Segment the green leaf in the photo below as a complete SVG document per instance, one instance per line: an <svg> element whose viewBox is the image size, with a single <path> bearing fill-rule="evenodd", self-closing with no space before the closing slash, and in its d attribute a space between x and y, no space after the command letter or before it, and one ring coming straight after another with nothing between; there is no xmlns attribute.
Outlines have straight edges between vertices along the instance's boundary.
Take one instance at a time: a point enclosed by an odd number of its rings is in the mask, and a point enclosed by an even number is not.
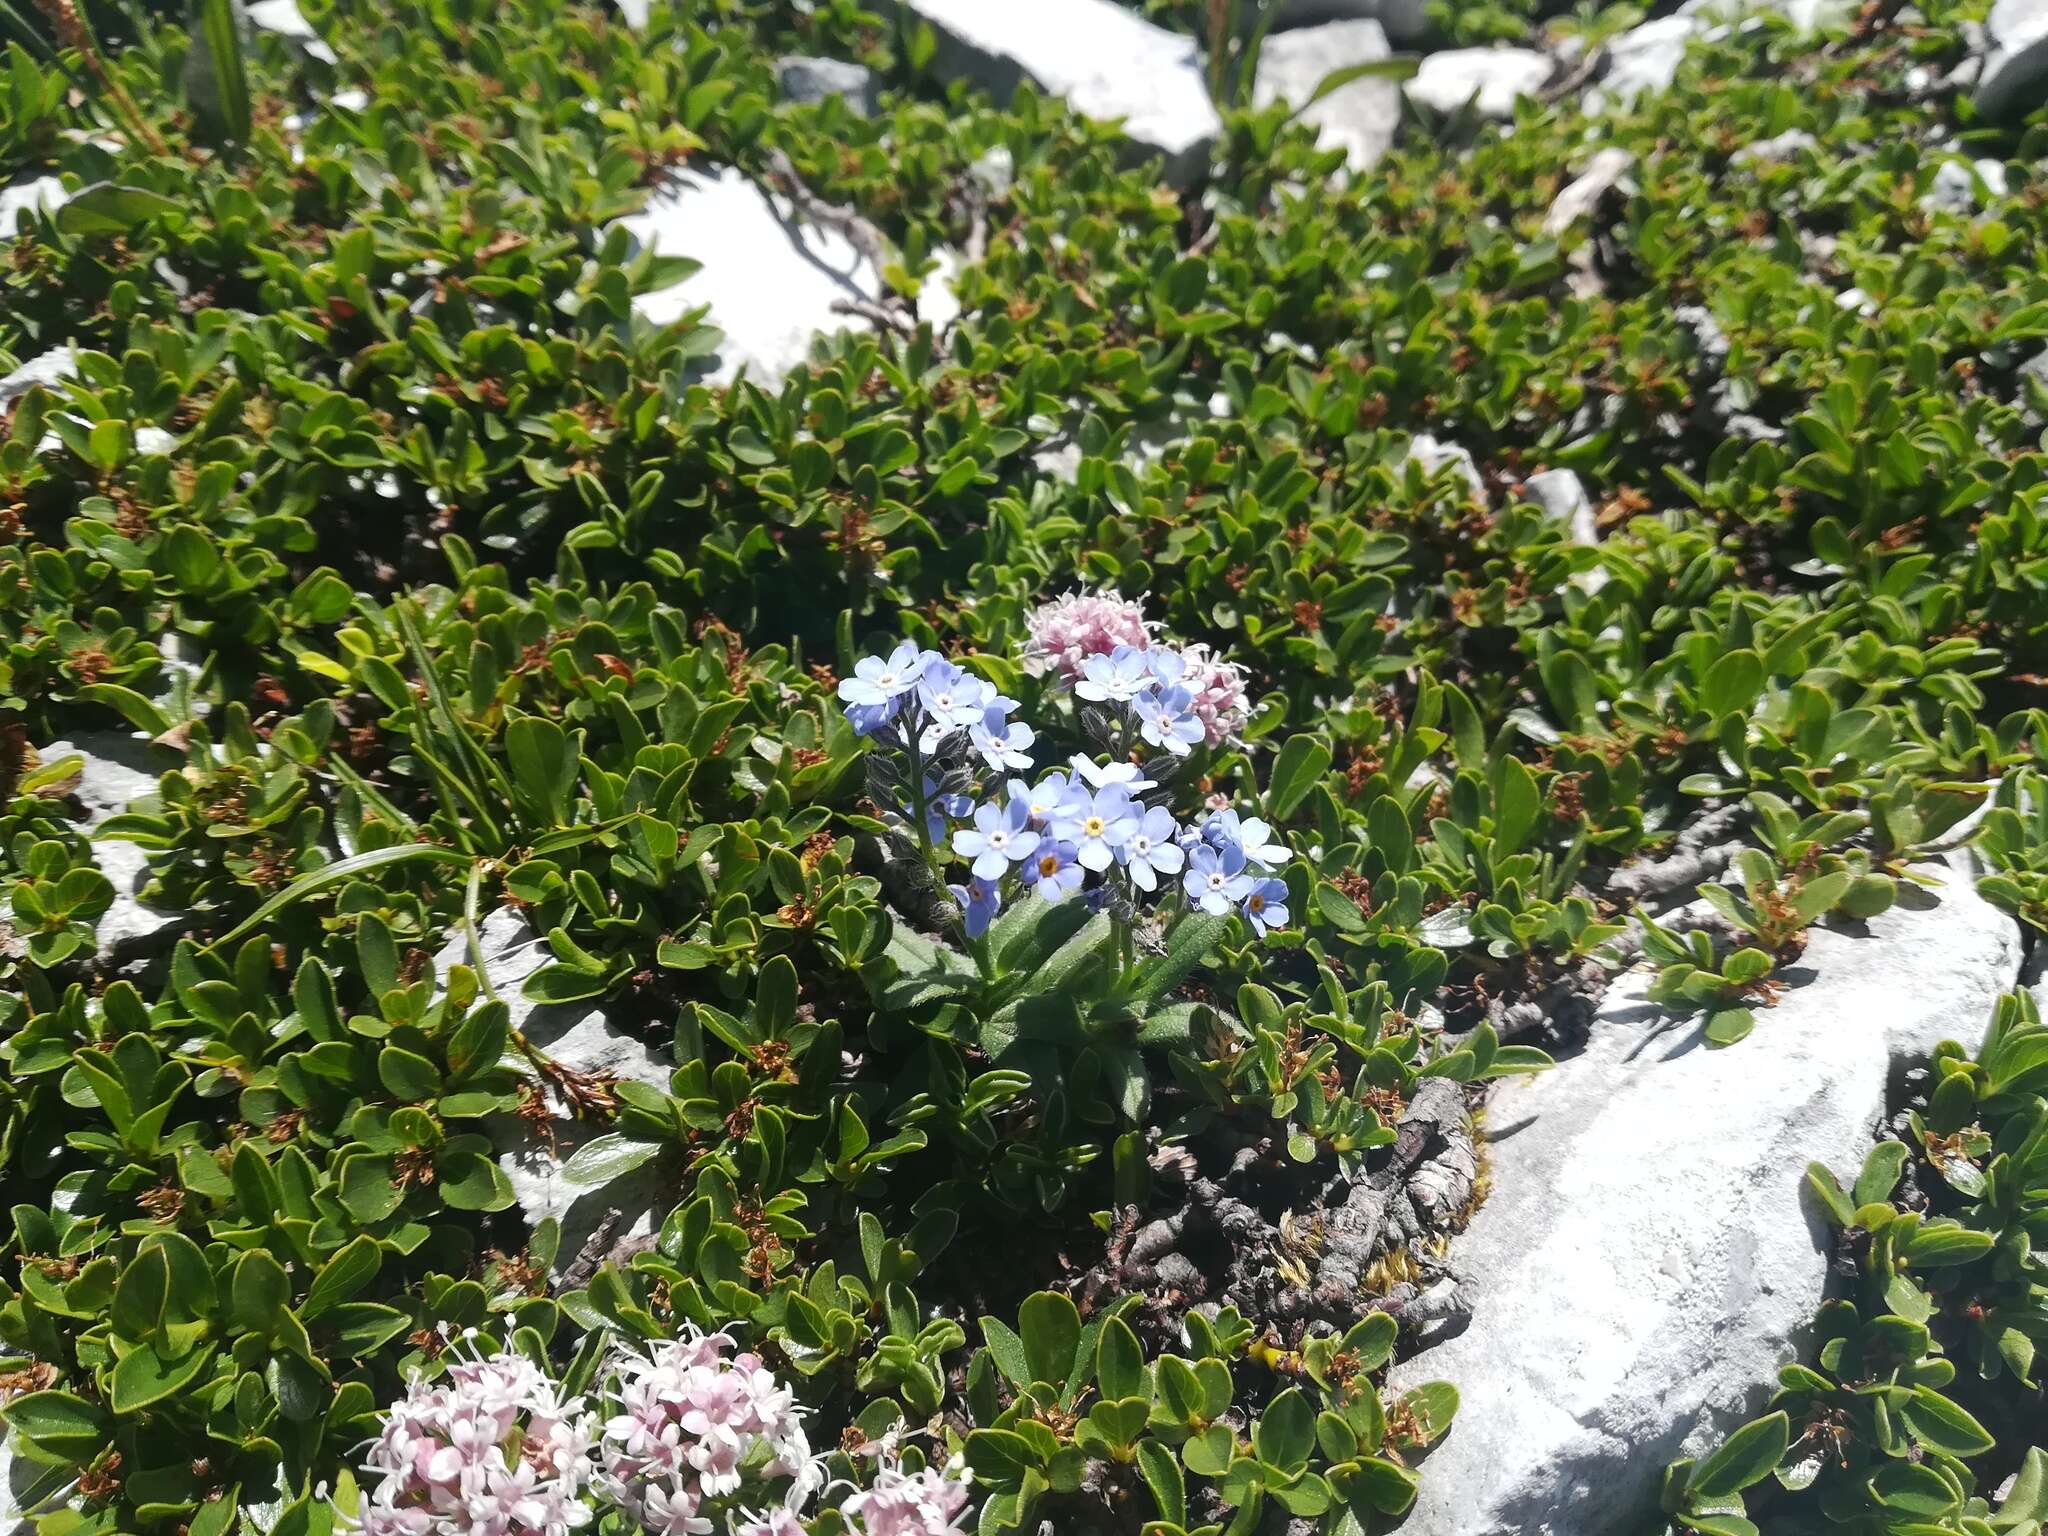
<svg viewBox="0 0 2048 1536"><path fill-rule="evenodd" d="M1969 1412L1930 1387L1919 1387L1899 1413L1912 1437L1923 1446L1957 1458L1966 1458L1983 1454L1994 1447L1996 1441Z"/></svg>
<svg viewBox="0 0 2048 1536"><path fill-rule="evenodd" d="M1277 820L1289 815L1332 764L1332 750L1325 739L1298 733L1283 744L1275 761L1268 788L1266 804L1269 816Z"/></svg>
<svg viewBox="0 0 2048 1536"><path fill-rule="evenodd" d="M1175 1526L1184 1525L1186 1518L1185 1480L1179 1461L1167 1447L1156 1439L1147 1438L1140 1441L1137 1450L1139 1469L1152 1495L1160 1519Z"/></svg>
<svg viewBox="0 0 2048 1536"><path fill-rule="evenodd" d="M1135 1333L1121 1318L1112 1316L1102 1325L1097 1338L1096 1379L1099 1391L1107 1399L1120 1399L1141 1395L1144 1391L1143 1352Z"/></svg>
<svg viewBox="0 0 2048 1536"><path fill-rule="evenodd" d="M141 188L117 186L109 182L99 182L80 190L56 214L57 228L67 234L89 236L126 233L138 224L179 211L180 204L158 193Z"/></svg>
<svg viewBox="0 0 2048 1536"><path fill-rule="evenodd" d="M1761 692L1766 675L1762 659L1753 649L1737 649L1723 654L1709 668L1700 686L1699 703L1705 711L1716 718L1737 711L1745 716L1755 704Z"/></svg>
<svg viewBox="0 0 2048 1536"><path fill-rule="evenodd" d="M1790 1443L1790 1420L1783 1410L1751 1422L1734 1431L1723 1445L1696 1468L1687 1489L1689 1498L1702 1501L1725 1499L1767 1477L1782 1459Z"/></svg>
<svg viewBox="0 0 2048 1536"><path fill-rule="evenodd" d="M366 1234L358 1236L331 1256L321 1268L298 1311L301 1320L309 1323L337 1305L350 1299L375 1277L381 1267L382 1251L378 1241Z"/></svg>
<svg viewBox="0 0 2048 1536"><path fill-rule="evenodd" d="M1019 1328L1031 1381L1062 1388L1073 1371L1082 1324L1074 1301L1063 1292L1039 1291L1026 1298L1019 1310Z"/></svg>
<svg viewBox="0 0 2048 1536"><path fill-rule="evenodd" d="M469 865L473 857L439 845L406 843L354 854L327 864L299 878L264 903L239 924L205 947L211 953L253 932L263 929L281 912L303 900L360 875L400 863L424 860L448 864Z"/></svg>
<svg viewBox="0 0 2048 1536"><path fill-rule="evenodd" d="M1852 1204L1858 1208L1888 1200L1902 1175L1908 1158L1908 1149L1901 1141L1884 1141L1875 1145L1867 1156L1851 1193Z"/></svg>
<svg viewBox="0 0 2048 1536"><path fill-rule="evenodd" d="M583 1189L601 1188L639 1168L659 1155L664 1148L661 1142L634 1138L609 1131L594 1138L576 1150L562 1168L558 1177L569 1187Z"/></svg>
<svg viewBox="0 0 2048 1536"><path fill-rule="evenodd" d="M524 805L542 818L551 828L568 822L580 768L578 748L561 726L546 717L521 715L506 726L504 741L514 787Z"/></svg>
<svg viewBox="0 0 2048 1536"><path fill-rule="evenodd" d="M251 140L251 107L235 0L194 0L192 32L202 45L191 48L187 64L187 98L199 122L207 128L216 144L227 142L245 145Z"/></svg>
<svg viewBox="0 0 2048 1536"><path fill-rule="evenodd" d="M1315 1410L1300 1389L1290 1387L1275 1397L1258 1419L1253 1430L1254 1449L1259 1460L1291 1477L1305 1470L1315 1442Z"/></svg>
<svg viewBox="0 0 2048 1536"><path fill-rule="evenodd" d="M441 1075L431 1062L423 1057L394 1045L385 1045L378 1055L378 1075L385 1087L395 1098L408 1103L418 1104L430 1101L438 1096L442 1087Z"/></svg>
<svg viewBox="0 0 2048 1536"><path fill-rule="evenodd" d="M235 1264L229 1289L232 1315L237 1326L247 1331L267 1336L274 1331L290 1299L291 1285L284 1269L268 1251L257 1249L245 1253Z"/></svg>
<svg viewBox="0 0 2048 1536"><path fill-rule="evenodd" d="M132 1413L178 1394L195 1381L214 1356L214 1345L202 1343L169 1360L159 1355L153 1345L136 1346L120 1359L113 1371L110 1404L116 1414Z"/></svg>
<svg viewBox="0 0 2048 1536"><path fill-rule="evenodd" d="M70 1392L47 1390L25 1394L10 1400L0 1412L0 1418L43 1452L68 1460L82 1461L108 1445L111 1429L110 1420L102 1410Z"/></svg>

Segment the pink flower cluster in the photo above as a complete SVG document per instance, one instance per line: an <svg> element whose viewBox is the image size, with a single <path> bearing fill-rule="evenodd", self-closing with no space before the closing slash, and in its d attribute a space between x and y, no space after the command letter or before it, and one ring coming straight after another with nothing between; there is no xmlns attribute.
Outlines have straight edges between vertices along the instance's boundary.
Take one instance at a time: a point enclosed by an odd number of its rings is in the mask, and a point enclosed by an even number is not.
<svg viewBox="0 0 2048 1536"><path fill-rule="evenodd" d="M588 1522L591 1514L582 1497L589 1470L595 1423L577 1399L562 1400L556 1385L524 1355L502 1353L488 1357L455 1358L439 1384L416 1383L391 1409L365 1463L378 1480L367 1492L355 1526L364 1536L563 1536Z"/></svg>
<svg viewBox="0 0 2048 1536"><path fill-rule="evenodd" d="M1146 652L1155 646L1152 628L1139 603L1122 598L1113 588L1097 592L1068 594L1040 606L1027 619L1028 640L1024 661L1036 673L1054 672L1069 685L1080 680L1089 657L1112 655L1120 646ZM1192 696L1192 712L1201 723L1206 742L1213 747L1238 733L1250 716L1243 668L1215 656L1205 643L1180 649L1183 670L1176 681Z"/></svg>
<svg viewBox="0 0 2048 1536"><path fill-rule="evenodd" d="M892 1460L884 1460L872 1486L849 1497L840 1508L850 1531L865 1536L963 1536L957 1521L968 1503L970 1475L962 1465L907 1472ZM732 1536L805 1536L806 1526L792 1511L785 1509L754 1517L733 1528Z"/></svg>
<svg viewBox="0 0 2048 1536"><path fill-rule="evenodd" d="M365 1461L375 1480L349 1527L358 1536L565 1536L592 1522L591 1494L603 1496L659 1536L807 1536L801 1512L822 1489L823 1461L811 1453L793 1396L753 1353L729 1355L732 1339L690 1331L682 1338L641 1351L621 1346L611 1358L613 1412L601 1422L521 1354L452 1357L446 1377L432 1386L419 1381L390 1409ZM871 1486L849 1496L841 1507L847 1529L863 1536L962 1536L957 1522L967 1503L969 1476L963 1466L905 1472L895 1458L892 1433ZM741 1499L787 1478L783 1506L765 1514L739 1514Z"/></svg>
<svg viewBox="0 0 2048 1536"><path fill-rule="evenodd" d="M1199 643L1185 647L1181 652L1185 667L1180 684L1192 694L1192 711L1202 723L1206 742L1213 746L1234 736L1248 721L1250 712L1244 670L1237 664L1214 656L1206 644Z"/></svg>
<svg viewBox="0 0 2048 1536"><path fill-rule="evenodd" d="M733 1342L721 1334L691 1333L643 1353L623 1349L613 1358L617 1384L613 1412L603 1425L598 1483L609 1496L657 1536L704 1536L722 1527L709 1518L711 1503L737 1495L750 1477L793 1478L789 1502L794 1508L814 1491L823 1475L804 1435L794 1397L753 1353L725 1357Z"/></svg>
<svg viewBox="0 0 2048 1536"><path fill-rule="evenodd" d="M842 1507L850 1520L857 1520L864 1536L956 1536L960 1529L956 1522L967 1504L970 1475L962 1464L942 1470L927 1467L910 1474L891 1464L882 1464L871 1487L850 1497Z"/></svg>
<svg viewBox="0 0 2048 1536"><path fill-rule="evenodd" d="M1151 644L1150 628L1139 603L1122 599L1113 588L1099 592L1067 594L1041 606L1027 618L1028 641L1024 660L1035 672L1056 671L1066 683L1078 680L1087 657L1110 654L1119 644L1142 650Z"/></svg>

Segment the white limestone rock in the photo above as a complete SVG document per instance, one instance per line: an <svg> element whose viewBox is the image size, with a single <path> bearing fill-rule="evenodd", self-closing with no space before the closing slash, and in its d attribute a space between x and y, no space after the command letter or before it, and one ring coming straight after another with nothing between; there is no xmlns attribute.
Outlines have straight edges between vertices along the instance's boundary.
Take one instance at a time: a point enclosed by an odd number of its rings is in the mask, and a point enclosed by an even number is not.
<svg viewBox="0 0 2048 1536"><path fill-rule="evenodd" d="M1884 1113L1892 1064L1919 1062L1945 1037L1978 1044L1997 994L2014 984L2021 955L2017 925L1975 894L1970 870L1958 856L1934 896L1915 891L1860 932L1817 930L1788 979L1795 983L1746 1041L1725 1050L1704 1047L1698 1026L1643 1003L1644 972L1618 978L1582 1052L1542 1075L1500 1084L1487 1110L1494 1188L1452 1255L1476 1310L1466 1332L1401 1364L1394 1384L1455 1380L1464 1399L1455 1426L1423 1464L1420 1497L1403 1536L1607 1536L1653 1525L1659 1475L1670 1459L1701 1452L1762 1405L1780 1365L1797 1357L1824 1291L1828 1233L1801 1193L1808 1162L1854 1171Z"/></svg>
<svg viewBox="0 0 2048 1536"><path fill-rule="evenodd" d="M1971 161L1952 157L1943 161L1936 170L1929 189L1919 200L1922 209L1964 217L1973 214L1988 201L2005 196L2007 189L2007 173L2003 162L1988 158Z"/></svg>
<svg viewBox="0 0 2048 1536"><path fill-rule="evenodd" d="M1433 476L1445 466L1455 464L1477 497L1483 501L1486 497L1485 484L1469 450L1454 441L1440 440L1429 433L1415 435L1404 459L1420 463L1426 475Z"/></svg>
<svg viewBox="0 0 2048 1536"><path fill-rule="evenodd" d="M105 731L57 740L37 749L44 764L75 755L83 760L75 796L88 812L80 830L90 834L137 799L156 793L162 770L161 756L140 736ZM93 862L115 887L115 901L97 924L98 953L102 964L111 964L127 956L168 947L186 921L184 915L147 906L138 895L150 877L144 849L126 840L93 838Z"/></svg>
<svg viewBox="0 0 2048 1536"><path fill-rule="evenodd" d="M830 58L792 55L784 57L777 62L778 85L784 98L792 102L806 104L819 102L834 96L842 98L853 112L864 117L873 115L879 104L878 80L871 70L859 64Z"/></svg>
<svg viewBox="0 0 2048 1536"><path fill-rule="evenodd" d="M1616 146L1598 150L1578 176L1558 193L1546 215L1543 232L1553 237L1563 234L1575 223L1588 215L1610 189L1624 185L1635 163L1635 155L1630 151Z"/></svg>
<svg viewBox="0 0 2048 1536"><path fill-rule="evenodd" d="M71 346L60 346L26 362L0 379L0 406L5 406L37 385L53 390L60 384L76 375L77 369L76 352Z"/></svg>
<svg viewBox="0 0 2048 1536"><path fill-rule="evenodd" d="M1376 20L1338 21L1267 36L1260 51L1254 85L1254 103L1262 108L1281 100L1293 105L1309 101L1325 77L1334 71L1392 57L1386 34ZM1302 120L1315 128L1322 146L1343 148L1353 172L1365 172L1383 156L1394 142L1401 116L1400 87L1395 81L1368 77L1349 82L1301 111Z"/></svg>
<svg viewBox="0 0 2048 1536"><path fill-rule="evenodd" d="M649 199L643 211L621 221L636 240L664 255L687 256L701 263L700 269L676 284L635 297L635 310L656 324L667 324L696 308L709 305L709 321L725 334L707 372L713 384L730 384L743 367L752 381L772 387L810 357L814 337L867 326L868 322L832 309L841 300L879 301L884 290L878 273L840 232L802 222L786 201L763 190L735 169L726 168L711 177L687 174ZM922 317L941 323L952 298L942 269L925 283Z"/></svg>
<svg viewBox="0 0 2048 1536"><path fill-rule="evenodd" d="M933 65L943 77L972 79L1002 101L1026 81L1065 99L1074 110L1092 118L1120 121L1125 137L1140 155L1164 157L1166 179L1178 186L1190 185L1204 173L1221 123L1207 87L1195 40L1159 28L1112 0L1033 0L1027 5L993 0L897 0L908 19L929 24L939 44Z"/></svg>
<svg viewBox="0 0 2048 1536"><path fill-rule="evenodd" d="M1990 46L1972 96L1978 112L1994 122L2016 122L2048 101L2048 0L1996 0L1986 24Z"/></svg>
<svg viewBox="0 0 2048 1536"><path fill-rule="evenodd" d="M1817 147L1817 140L1811 133L1793 128L1770 138L1755 141L1736 151L1730 158L1732 164L1769 164L1789 161L1797 155Z"/></svg>
<svg viewBox="0 0 2048 1536"><path fill-rule="evenodd" d="M0 187L0 239L12 239L32 211L55 211L71 198L58 176L44 175Z"/></svg>
<svg viewBox="0 0 2048 1536"><path fill-rule="evenodd" d="M244 7L244 14L249 23L262 30L271 32L289 41L310 57L330 65L337 62L337 57L299 10L295 0L254 0Z"/></svg>
<svg viewBox="0 0 2048 1536"><path fill-rule="evenodd" d="M1452 49L1426 55L1417 72L1404 84L1408 97L1442 116L1451 116L1470 104L1480 117L1504 120L1512 117L1516 101L1532 96L1548 82L1554 68L1550 56L1534 50L1502 46Z"/></svg>
<svg viewBox="0 0 2048 1536"><path fill-rule="evenodd" d="M1608 67L1597 85L1586 94L1587 110L1600 112L1627 109L1641 93L1669 89L1683 60L1687 47L1704 26L1698 18L1682 12L1644 22L1613 39L1608 45Z"/></svg>
<svg viewBox="0 0 2048 1536"><path fill-rule="evenodd" d="M561 1237L556 1262L558 1268L573 1262L585 1241L613 1208L622 1213L612 1235L622 1238L648 1235L666 1215L668 1194L658 1165L649 1164L599 1190L567 1186L560 1177L561 1168L576 1149L607 1129L598 1123L569 1119L552 1121L553 1144L523 1117L493 1116L489 1128L519 1208L530 1229L551 1216L560 1223ZM643 1083L666 1092L671 1070L647 1043L614 1027L599 1008L590 1004L538 1004L521 995L524 981L554 957L523 917L508 908L489 914L478 927L484 973L510 1013L512 1025L549 1057L577 1071ZM473 964L466 937L458 932L435 957L436 976L444 977L453 963Z"/></svg>

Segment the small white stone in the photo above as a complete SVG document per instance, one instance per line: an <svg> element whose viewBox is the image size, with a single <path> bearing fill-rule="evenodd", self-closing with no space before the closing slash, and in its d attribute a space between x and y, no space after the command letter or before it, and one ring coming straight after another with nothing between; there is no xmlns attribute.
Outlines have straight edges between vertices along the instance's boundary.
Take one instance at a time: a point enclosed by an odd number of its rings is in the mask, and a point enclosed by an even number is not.
<svg viewBox="0 0 2048 1536"><path fill-rule="evenodd" d="M295 0L254 0L243 8L250 24L298 44L307 55L328 64L337 63L337 57L299 10Z"/></svg>
<svg viewBox="0 0 2048 1536"><path fill-rule="evenodd" d="M872 70L859 64L831 58L791 55L780 59L777 64L778 84L785 99L800 104L816 103L835 96L841 98L857 116L871 116L878 106L878 82Z"/></svg>
<svg viewBox="0 0 2048 1536"><path fill-rule="evenodd" d="M563 1184L560 1170L575 1149L602 1132L604 1127L573 1119L552 1121L553 1144L520 1115L493 1116L489 1127L518 1206L530 1229L551 1216L562 1225L557 1269L574 1261L582 1244L612 1208L623 1213L614 1237L645 1236L665 1213L673 1190L664 1190L659 1173L651 1164L603 1188L588 1190ZM612 1026L600 1008L589 1004L538 1005L523 996L524 981L554 957L521 915L506 909L489 914L478 927L484 973L497 997L507 1005L513 1027L555 1061L580 1072L638 1082L667 1092L671 1071L643 1041ZM436 975L444 979L453 963L474 964L466 936L458 932L435 957Z"/></svg>
<svg viewBox="0 0 2048 1536"><path fill-rule="evenodd" d="M898 0L907 16L930 25L939 45L933 66L943 78L968 78L990 90L1001 103L1026 80L1064 99L1075 111L1092 118L1119 122L1125 136L1140 153L1164 156L1167 180L1185 187L1201 176L1221 127L1194 40L1159 28L1112 0L1033 0L1029 5L993 0Z"/></svg>
<svg viewBox="0 0 2048 1536"><path fill-rule="evenodd" d="M60 384L76 375L77 369L75 350L68 346L61 346L30 360L0 379L0 406L4 406L37 385L53 390Z"/></svg>
<svg viewBox="0 0 2048 1536"><path fill-rule="evenodd" d="M1812 134L1802 130L1793 129L1766 139L1754 141L1731 155L1731 163L1745 164L1782 162L1817 146L1817 141Z"/></svg>
<svg viewBox="0 0 2048 1536"><path fill-rule="evenodd" d="M1511 118L1517 101L1533 96L1548 80L1554 68L1550 57L1534 50L1508 47L1476 47L1441 51L1427 55L1404 87L1409 98L1446 117L1465 108L1469 101L1480 116L1495 119Z"/></svg>
<svg viewBox="0 0 2048 1536"><path fill-rule="evenodd" d="M83 760L76 796L88 813L81 829L90 834L110 818L127 810L131 802L156 793L160 776L149 745L136 735L99 731L54 741L38 751L44 764L75 755ZM94 838L91 846L94 863L115 887L115 901L97 924L97 948L102 959L110 959L117 945L149 939L186 924L183 915L145 906L138 895L150 877L145 850L132 842Z"/></svg>
<svg viewBox="0 0 2048 1536"><path fill-rule="evenodd" d="M1647 21L1621 34L1608 44L1608 71L1586 97L1587 111L1598 112L1626 109L1641 94L1670 88L1690 43L1704 26L1696 17L1680 13Z"/></svg>
<svg viewBox="0 0 2048 1536"><path fill-rule="evenodd" d="M1337 22L1269 35L1259 51L1253 103L1262 108L1281 100L1296 106L1307 101L1331 72L1391 57L1386 35L1378 21L1361 20ZM1401 118L1400 88L1395 81L1368 77L1349 82L1301 111L1302 120L1315 128L1322 146L1342 148L1354 173L1370 169L1392 146Z"/></svg>
<svg viewBox="0 0 2048 1536"><path fill-rule="evenodd" d="M1546 234L1554 237L1562 234L1580 219L1588 215L1607 191L1624 183L1636 160L1633 152L1617 147L1598 150L1581 174L1559 192L1547 214L1543 227Z"/></svg>
<svg viewBox="0 0 2048 1536"><path fill-rule="evenodd" d="M0 238L13 238L32 211L54 211L62 207L70 198L60 179L53 175L44 175L0 188Z"/></svg>
<svg viewBox="0 0 2048 1536"><path fill-rule="evenodd" d="M725 334L708 375L713 383L730 383L743 367L754 381L771 386L809 358L815 337L868 325L866 321L833 310L834 302L851 299L878 301L883 291L879 275L839 231L808 226L780 198L773 198L736 170L728 168L708 178L689 174L649 199L643 211L621 221L637 241L661 254L687 256L703 265L678 283L636 297L635 311L660 326L708 304L710 322ZM936 324L959 313L950 293L950 258L941 257L937 270L925 279L920 311Z"/></svg>
<svg viewBox="0 0 2048 1536"><path fill-rule="evenodd" d="M1455 464L1476 495L1484 499L1486 487L1470 452L1461 445L1448 440L1440 440L1430 434L1419 434L1411 441L1406 458L1420 464L1427 475L1433 476L1446 465Z"/></svg>

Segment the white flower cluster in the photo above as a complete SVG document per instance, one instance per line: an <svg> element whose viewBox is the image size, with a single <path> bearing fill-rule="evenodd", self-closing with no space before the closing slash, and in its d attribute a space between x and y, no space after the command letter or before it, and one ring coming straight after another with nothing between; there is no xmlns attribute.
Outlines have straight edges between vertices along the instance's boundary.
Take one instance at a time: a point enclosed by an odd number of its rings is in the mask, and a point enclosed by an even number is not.
<svg viewBox="0 0 2048 1536"><path fill-rule="evenodd" d="M365 1462L378 1481L367 1491L358 1524L363 1536L565 1536L592 1518L583 1496L591 1474L595 1422L578 1399L563 1399L554 1381L521 1354L453 1359L442 1382L417 1384L390 1410Z"/></svg>
<svg viewBox="0 0 2048 1536"><path fill-rule="evenodd" d="M609 1501L658 1536L806 1536L803 1511L824 1488L824 1465L809 1447L793 1393L752 1353L733 1354L731 1338L689 1330L684 1337L642 1349L620 1346L610 1358L611 1398L602 1422L522 1354L455 1357L442 1381L416 1384L390 1409L365 1461L372 1480L352 1527L363 1536L566 1536L594 1520L593 1495ZM905 1471L893 1456L893 1441L870 1486L850 1494L839 1508L849 1531L865 1536L958 1536L970 1479L963 1466ZM766 1514L745 1512L779 1491L780 1505Z"/></svg>

